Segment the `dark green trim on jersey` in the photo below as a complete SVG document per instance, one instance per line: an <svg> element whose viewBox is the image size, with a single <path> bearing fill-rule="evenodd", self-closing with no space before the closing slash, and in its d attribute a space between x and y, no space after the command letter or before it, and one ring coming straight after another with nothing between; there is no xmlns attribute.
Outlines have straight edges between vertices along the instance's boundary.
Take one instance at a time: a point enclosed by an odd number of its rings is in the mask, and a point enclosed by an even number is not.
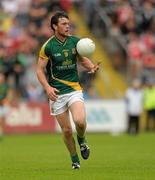
<svg viewBox="0 0 155 180"><path fill-rule="evenodd" d="M78 55L76 49L76 45L79 40L80 39L74 36L68 36L64 42L62 42L56 37L54 36L48 40L42 47L40 51L40 57L45 60L48 61L46 69L47 70L48 80L49 84L59 90L59 94L64 94L77 90L82 90L82 89L79 83L79 80L77 68L77 57Z"/></svg>
<svg viewBox="0 0 155 180"><path fill-rule="evenodd" d="M53 37L57 40L55 41L59 41L57 42L61 44L64 46L66 43L68 38L67 37L63 43L61 40L60 40L55 36Z"/></svg>

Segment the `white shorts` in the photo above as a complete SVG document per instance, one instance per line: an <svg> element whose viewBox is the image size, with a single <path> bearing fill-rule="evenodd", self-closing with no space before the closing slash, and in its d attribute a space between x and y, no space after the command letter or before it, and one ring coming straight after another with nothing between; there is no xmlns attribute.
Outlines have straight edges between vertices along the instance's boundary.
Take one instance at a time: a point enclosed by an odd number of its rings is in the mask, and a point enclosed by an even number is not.
<svg viewBox="0 0 155 180"><path fill-rule="evenodd" d="M85 102L84 101L83 95L82 91L76 91L62 95L59 95L56 101L53 101L49 100L50 112L51 115L56 115L60 114L64 112L68 109L71 104L77 101Z"/></svg>

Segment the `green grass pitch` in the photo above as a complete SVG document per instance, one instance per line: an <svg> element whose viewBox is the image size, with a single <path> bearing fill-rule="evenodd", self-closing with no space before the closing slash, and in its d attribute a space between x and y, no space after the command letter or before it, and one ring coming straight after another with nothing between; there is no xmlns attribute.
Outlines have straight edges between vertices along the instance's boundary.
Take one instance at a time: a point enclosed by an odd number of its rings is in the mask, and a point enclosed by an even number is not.
<svg viewBox="0 0 155 180"><path fill-rule="evenodd" d="M63 143L62 136L59 134L47 134L39 135L41 134L25 135L13 135L5 136L4 140L0 142L0 180L155 180L155 133L143 133L136 136L121 135L116 137L106 134L87 134L87 139L89 143L91 150L91 157L87 160L83 160L80 156L81 162L81 166L80 170L72 170L71 165L70 158L68 152ZM79 153L79 149L77 145L78 151Z"/></svg>

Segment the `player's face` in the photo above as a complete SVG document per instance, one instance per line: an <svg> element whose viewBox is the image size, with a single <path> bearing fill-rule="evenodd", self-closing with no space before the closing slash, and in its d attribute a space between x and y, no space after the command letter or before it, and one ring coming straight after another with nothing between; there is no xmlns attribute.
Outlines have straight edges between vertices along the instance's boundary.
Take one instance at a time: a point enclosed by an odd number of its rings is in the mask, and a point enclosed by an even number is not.
<svg viewBox="0 0 155 180"><path fill-rule="evenodd" d="M70 31L70 23L69 19L62 17L61 19L60 17L57 25L56 28L57 33L60 34L60 35L65 37L69 35Z"/></svg>

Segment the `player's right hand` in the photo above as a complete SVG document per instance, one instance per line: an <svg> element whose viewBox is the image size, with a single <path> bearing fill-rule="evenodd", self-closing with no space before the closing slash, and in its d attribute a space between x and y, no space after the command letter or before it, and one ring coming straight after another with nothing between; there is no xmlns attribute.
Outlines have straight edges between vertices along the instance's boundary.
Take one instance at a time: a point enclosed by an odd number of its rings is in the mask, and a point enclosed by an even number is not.
<svg viewBox="0 0 155 180"><path fill-rule="evenodd" d="M96 65L94 65L94 67L87 73L91 74L96 73L99 69L99 67L101 63L101 61L99 61L99 63L98 61Z"/></svg>
<svg viewBox="0 0 155 180"><path fill-rule="evenodd" d="M46 92L50 100L55 101L56 101L58 97L57 92L59 92L57 89L50 86L46 89Z"/></svg>

